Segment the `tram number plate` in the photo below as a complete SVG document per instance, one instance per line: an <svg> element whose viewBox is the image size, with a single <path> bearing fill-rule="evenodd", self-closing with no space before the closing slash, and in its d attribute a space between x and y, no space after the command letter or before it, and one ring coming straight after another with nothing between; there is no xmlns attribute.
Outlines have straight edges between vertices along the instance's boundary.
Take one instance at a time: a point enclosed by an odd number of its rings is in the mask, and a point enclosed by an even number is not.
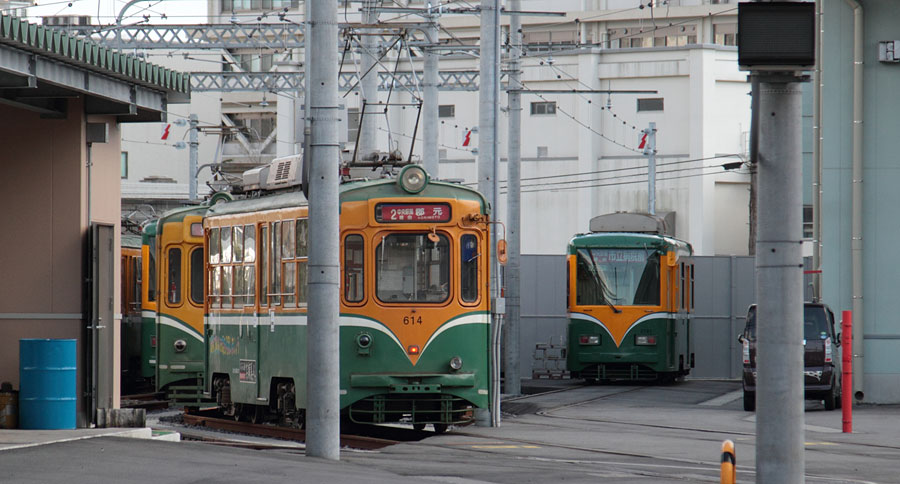
<svg viewBox="0 0 900 484"><path fill-rule="evenodd" d="M409 315L411 316L405 316L403 319L403 324L406 325L420 325L423 323L422 318L421 316Z"/></svg>
<svg viewBox="0 0 900 484"><path fill-rule="evenodd" d="M242 382L254 383L257 381L256 372L256 360L240 360L239 365L239 381Z"/></svg>

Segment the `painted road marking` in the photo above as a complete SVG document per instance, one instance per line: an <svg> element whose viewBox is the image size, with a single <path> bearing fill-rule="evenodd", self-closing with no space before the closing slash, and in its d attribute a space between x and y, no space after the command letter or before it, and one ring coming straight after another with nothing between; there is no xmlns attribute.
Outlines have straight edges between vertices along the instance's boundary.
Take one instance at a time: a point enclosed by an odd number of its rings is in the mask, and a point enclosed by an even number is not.
<svg viewBox="0 0 900 484"><path fill-rule="evenodd" d="M699 403L699 405L708 406L721 406L730 403L743 397L743 390L737 390L719 396L703 402Z"/></svg>
<svg viewBox="0 0 900 484"><path fill-rule="evenodd" d="M525 445L503 444L493 444L491 445L472 445L471 448L482 449L507 449L530 448L528 449L536 448L540 448L539 446L531 445Z"/></svg>
<svg viewBox="0 0 900 484"><path fill-rule="evenodd" d="M807 446L836 446L840 445L838 443L828 442L805 442L806 447Z"/></svg>

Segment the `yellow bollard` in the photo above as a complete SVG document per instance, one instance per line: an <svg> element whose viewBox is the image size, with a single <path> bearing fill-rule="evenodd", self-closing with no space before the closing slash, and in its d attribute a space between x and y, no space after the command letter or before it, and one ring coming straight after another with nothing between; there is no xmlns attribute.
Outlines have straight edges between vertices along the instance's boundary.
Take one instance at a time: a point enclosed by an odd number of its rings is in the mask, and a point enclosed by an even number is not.
<svg viewBox="0 0 900 484"><path fill-rule="evenodd" d="M721 469L720 484L736 484L736 458L733 441L729 440L725 440L722 445L721 464Z"/></svg>

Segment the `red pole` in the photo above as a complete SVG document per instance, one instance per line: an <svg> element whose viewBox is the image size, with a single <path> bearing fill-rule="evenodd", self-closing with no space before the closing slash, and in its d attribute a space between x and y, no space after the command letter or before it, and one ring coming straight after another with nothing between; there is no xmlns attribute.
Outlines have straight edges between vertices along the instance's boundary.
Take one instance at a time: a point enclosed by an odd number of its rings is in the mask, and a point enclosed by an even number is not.
<svg viewBox="0 0 900 484"><path fill-rule="evenodd" d="M842 369L841 397L842 401L842 428L844 433L852 433L852 358L853 354L852 345L852 311L843 311L841 325Z"/></svg>

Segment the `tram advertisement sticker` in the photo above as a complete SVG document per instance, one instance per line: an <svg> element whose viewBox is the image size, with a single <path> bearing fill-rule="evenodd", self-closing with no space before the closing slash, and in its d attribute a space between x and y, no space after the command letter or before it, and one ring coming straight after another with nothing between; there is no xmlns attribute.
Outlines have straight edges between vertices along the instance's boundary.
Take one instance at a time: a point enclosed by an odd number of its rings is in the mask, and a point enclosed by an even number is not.
<svg viewBox="0 0 900 484"><path fill-rule="evenodd" d="M257 381L256 374L256 360L245 360L241 359L239 363L239 382L245 382L254 383Z"/></svg>

